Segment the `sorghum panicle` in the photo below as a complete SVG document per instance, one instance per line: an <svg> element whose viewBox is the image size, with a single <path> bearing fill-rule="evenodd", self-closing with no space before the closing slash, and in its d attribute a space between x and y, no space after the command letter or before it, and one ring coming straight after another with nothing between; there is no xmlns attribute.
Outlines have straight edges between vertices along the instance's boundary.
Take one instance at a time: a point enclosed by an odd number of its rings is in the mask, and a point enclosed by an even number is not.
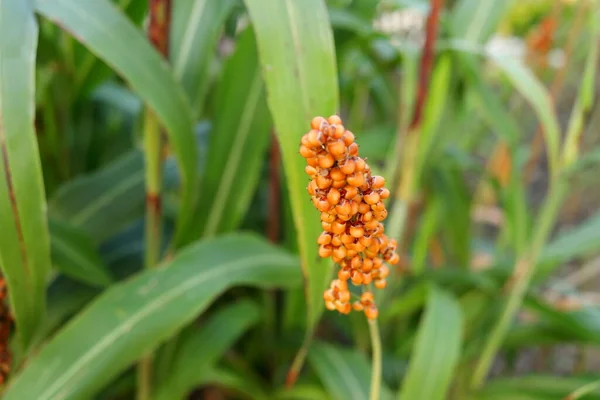
<svg viewBox="0 0 600 400"><path fill-rule="evenodd" d="M322 232L317 241L319 245L319 255L324 258L331 257L335 263L339 265L338 278L332 281L329 289L324 292L325 305L330 310L335 310L347 315L351 310L364 311L369 320L377 318L378 312L372 293L367 289L358 300L351 304L351 295L347 285L349 280L356 286L362 285L369 286L373 282L376 288L385 289L389 268L385 263L396 264L400 261L396 252L397 242L386 237L382 222L387 216L387 211L383 201L390 196L389 190L384 187L385 181L382 176L372 176L369 165L360 157L353 133L345 129L339 116L333 115L328 118L316 117L311 122L311 130L302 137L300 152L307 162L305 172L312 178L306 190L311 196L314 205L321 213Z"/></svg>

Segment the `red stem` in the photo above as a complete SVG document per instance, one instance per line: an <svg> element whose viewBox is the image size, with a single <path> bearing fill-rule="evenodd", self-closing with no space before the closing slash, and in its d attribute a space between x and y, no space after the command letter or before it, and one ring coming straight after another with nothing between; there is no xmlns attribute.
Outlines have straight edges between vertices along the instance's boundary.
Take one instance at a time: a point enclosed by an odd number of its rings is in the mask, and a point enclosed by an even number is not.
<svg viewBox="0 0 600 400"><path fill-rule="evenodd" d="M439 22L439 17L443 4L443 0L431 0L431 10L426 22L426 33L421 59L416 102L413 117L409 126L409 132L415 131L420 125L422 118L423 111L429 88L430 79L435 53L435 44L437 37Z"/></svg>

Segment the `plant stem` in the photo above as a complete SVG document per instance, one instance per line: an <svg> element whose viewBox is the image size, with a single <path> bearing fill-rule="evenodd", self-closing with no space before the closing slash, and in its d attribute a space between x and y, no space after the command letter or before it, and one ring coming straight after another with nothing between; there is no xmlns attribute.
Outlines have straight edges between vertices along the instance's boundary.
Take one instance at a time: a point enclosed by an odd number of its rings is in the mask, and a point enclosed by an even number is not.
<svg viewBox="0 0 600 400"><path fill-rule="evenodd" d="M474 371L471 383L473 390L481 387L487 375L495 357L510 326L522 302L534 273L536 264L543 247L552 229L567 190L566 183L559 179L553 183L545 201L538 219L531 244L527 250L516 259L513 275L509 281L513 285L505 308L501 316L487 340Z"/></svg>
<svg viewBox="0 0 600 400"><path fill-rule="evenodd" d="M145 269L153 269L159 263L161 254L162 226L161 194L162 190L163 148L164 144L162 131L158 120L149 108L145 113L144 128L145 177L146 187L146 213L145 236ZM168 50L171 15L171 0L149 0L149 7L150 21L148 27L148 37L152 44L164 57L168 59ZM138 366L137 395L137 400L150 400L152 395L153 354L151 353L141 359Z"/></svg>
<svg viewBox="0 0 600 400"><path fill-rule="evenodd" d="M301 369L304 364L310 345L312 341L313 334L312 330L307 330L301 347L295 357L289 370L287 375L285 384L286 388L291 389L294 385L297 379Z"/></svg>
<svg viewBox="0 0 600 400"><path fill-rule="evenodd" d="M382 350L381 339L377 319L368 320L368 321L372 347L372 359L371 380L369 400L380 400L380 393L382 377Z"/></svg>

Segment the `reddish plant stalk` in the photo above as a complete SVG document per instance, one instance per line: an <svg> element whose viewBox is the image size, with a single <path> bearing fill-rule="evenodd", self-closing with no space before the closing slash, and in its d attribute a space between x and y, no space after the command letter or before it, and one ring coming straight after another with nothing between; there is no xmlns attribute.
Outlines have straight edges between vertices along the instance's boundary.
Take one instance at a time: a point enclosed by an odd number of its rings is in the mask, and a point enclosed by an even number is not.
<svg viewBox="0 0 600 400"><path fill-rule="evenodd" d="M276 136L273 133L271 144L269 164L269 193L268 206L267 237L271 242L276 243L279 237L280 187L280 182L279 167L281 158L279 146Z"/></svg>
<svg viewBox="0 0 600 400"><path fill-rule="evenodd" d="M166 58L168 58L169 52L169 36L171 21L171 0L149 0L149 7L150 19L148 29L148 38L157 50Z"/></svg>
<svg viewBox="0 0 600 400"><path fill-rule="evenodd" d="M435 54L435 46L439 24L439 18L443 5L443 0L431 0L431 8L426 22L425 35L425 40L421 57L416 102L413 117L409 126L409 132L415 131L420 125L422 119L423 111L428 94L431 75Z"/></svg>

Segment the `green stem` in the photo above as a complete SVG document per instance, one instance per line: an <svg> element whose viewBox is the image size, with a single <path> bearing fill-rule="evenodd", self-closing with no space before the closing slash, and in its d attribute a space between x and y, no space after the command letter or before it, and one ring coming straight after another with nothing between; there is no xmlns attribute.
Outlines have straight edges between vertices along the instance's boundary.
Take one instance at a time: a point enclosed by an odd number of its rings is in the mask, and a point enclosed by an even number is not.
<svg viewBox="0 0 600 400"><path fill-rule="evenodd" d="M599 381L595 381L585 385L576 390L564 399L566 400L575 400L587 395L599 389L600 387L600 379Z"/></svg>
<svg viewBox="0 0 600 400"><path fill-rule="evenodd" d="M158 121L151 111L147 110L145 114L144 129L144 140L146 195L145 253L145 269L154 269L159 262L161 253L162 225L161 201L162 179L162 166L163 162L162 151L162 134ZM152 391L152 384L153 356L149 354L140 360L138 368L138 385L137 400L150 400Z"/></svg>
<svg viewBox="0 0 600 400"><path fill-rule="evenodd" d="M382 348L377 319L371 319L373 320L368 320L370 336L371 336L372 350L372 360L371 383L369 400L380 400L380 393L382 377Z"/></svg>
<svg viewBox="0 0 600 400"><path fill-rule="evenodd" d="M543 247L553 227L566 192L566 185L563 181L559 180L553 183L539 216L531 244L527 250L517 258L512 278L513 284L506 306L501 316L487 340L474 371L471 383L472 390L481 387L487 375L497 353L524 298L534 273L536 264Z"/></svg>
<svg viewBox="0 0 600 400"><path fill-rule="evenodd" d="M287 375L285 384L288 389L293 387L304 364L310 345L312 341L313 333L310 328L306 333L301 347L295 357L289 370Z"/></svg>

